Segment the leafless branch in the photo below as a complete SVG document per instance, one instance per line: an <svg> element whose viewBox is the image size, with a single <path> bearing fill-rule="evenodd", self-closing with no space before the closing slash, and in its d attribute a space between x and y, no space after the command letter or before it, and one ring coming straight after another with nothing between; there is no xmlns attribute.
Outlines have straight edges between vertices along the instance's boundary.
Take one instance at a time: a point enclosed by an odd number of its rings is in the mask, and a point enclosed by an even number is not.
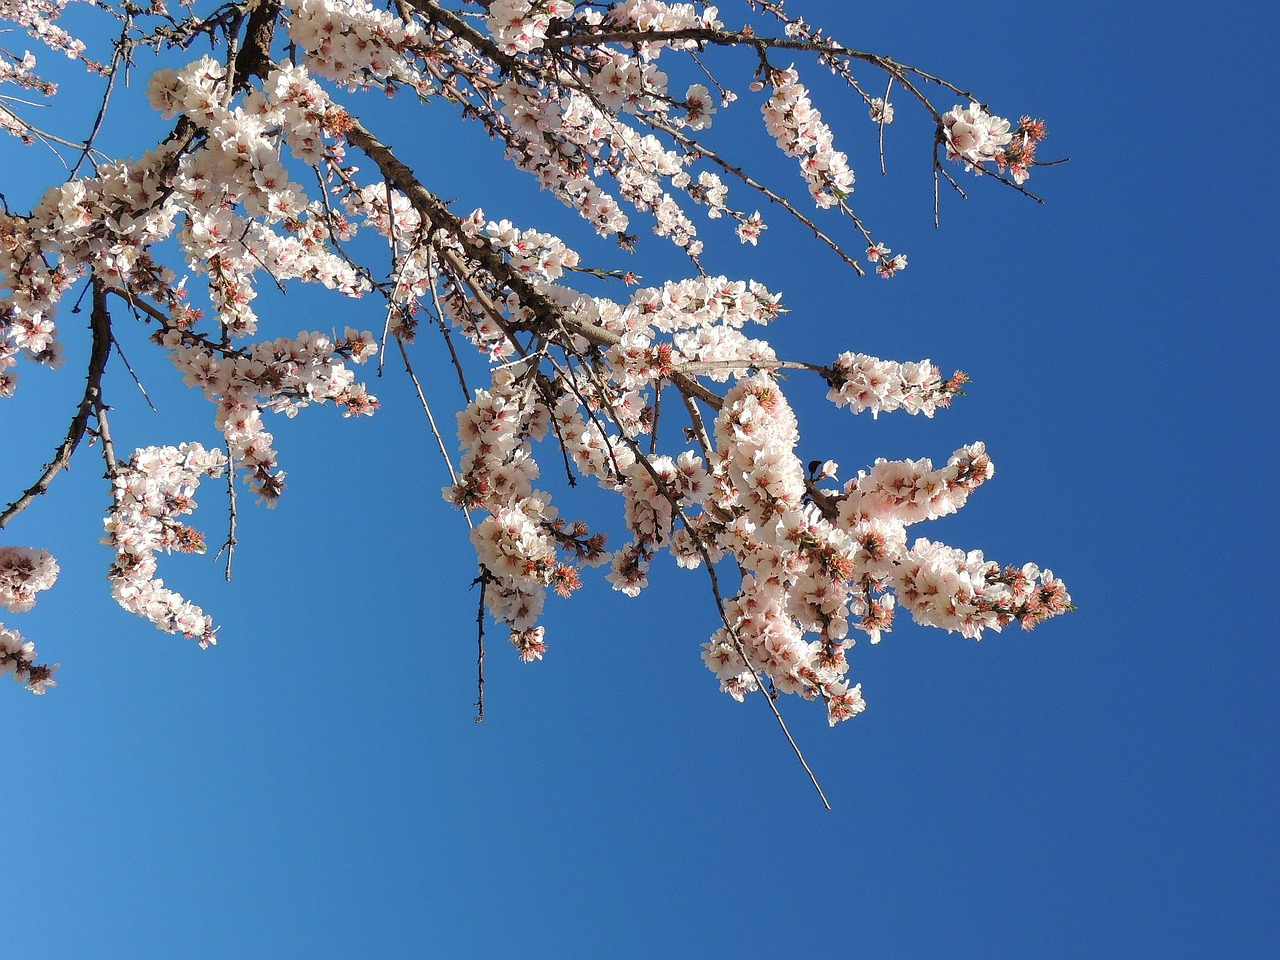
<svg viewBox="0 0 1280 960"><path fill-rule="evenodd" d="M85 390L64 439L38 479L0 514L0 530L39 496L45 494L56 475L68 467L74 454L86 431L90 416L97 410L100 402L102 382L112 343L111 325L103 284L95 277L92 283L92 304L89 324L92 335L92 341Z"/></svg>

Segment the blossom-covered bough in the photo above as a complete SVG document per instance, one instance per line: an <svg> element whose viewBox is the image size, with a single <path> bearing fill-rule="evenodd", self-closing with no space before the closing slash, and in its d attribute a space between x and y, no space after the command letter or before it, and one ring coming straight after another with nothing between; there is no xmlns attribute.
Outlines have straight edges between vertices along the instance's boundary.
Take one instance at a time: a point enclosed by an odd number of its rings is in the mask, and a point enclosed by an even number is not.
<svg viewBox="0 0 1280 960"><path fill-rule="evenodd" d="M217 639L213 619L156 577L161 553L205 551L205 536L186 522L201 480L221 478L228 497L227 576L234 548L237 490L271 505L286 491L268 416L333 403L347 416L373 415L380 405L351 367L394 354L417 390L448 469L445 497L465 513L478 559L482 602L526 662L545 655L540 615L549 589L565 597L582 587L584 568L601 564L613 589L639 594L660 551L708 579L722 625L703 647L703 661L731 696L795 694L823 703L832 724L863 711L861 688L847 679L856 632L877 643L904 605L916 621L975 638L1016 622L1026 629L1071 608L1065 588L1047 569L1002 565L924 538L909 538L907 527L955 512L994 470L981 442L960 448L944 463L881 460L839 483L834 461L802 463L795 452L800 432L779 371L820 376L833 403L857 412L933 415L961 392L966 376L944 377L931 361L896 362L850 352L817 363L780 357L760 332L783 313L779 295L752 281L716 276L706 266L699 220L730 218L742 243L755 244L770 212L793 220L856 272L891 277L907 266L853 210L854 172L801 77L808 67L832 71L862 103L883 159L884 127L912 104L932 122L935 198L959 166L1025 193L1045 124L1001 119L963 90L912 66L842 45L771 0L752 0L725 11L703 3L434 0L254 0L170 8L93 0L77 19L98 18L103 50L88 49L59 25L69 0L0 0L0 17L105 78L107 92L83 140L40 129L25 119L26 98L55 93L11 29L0 52L0 122L12 135L62 151L72 173L25 212L0 212L0 397L16 391L19 361L59 365L59 304L88 297L91 341L84 394L49 463L0 515L0 528L38 500L89 437L106 462L111 589L124 608L207 647ZM559 237L442 201L391 142L406 136L365 125L348 94L379 87L409 111L431 106L483 127L520 169L604 236L632 249L645 225L688 255L688 275L608 297L638 280L629 270L588 266ZM110 433L105 378L121 324L144 324L188 385L204 393L226 450L190 441L120 455ZM261 284L319 283L343 296L384 300L382 329L288 332L253 307ZM804 200L705 143L703 133L738 95L755 97L767 132L795 165ZM172 124L168 135L133 160L107 158L96 147L119 75L159 56L146 88L150 105ZM619 495L625 533L617 543L560 510L538 480L547 465ZM23 612L57 577L57 563L41 549L0 545L0 605ZM462 400L455 465L430 406L444 400L414 375L413 352L435 345L450 356ZM38 693L54 683L20 633L0 626L0 667ZM380 237L381 260L362 236Z"/></svg>

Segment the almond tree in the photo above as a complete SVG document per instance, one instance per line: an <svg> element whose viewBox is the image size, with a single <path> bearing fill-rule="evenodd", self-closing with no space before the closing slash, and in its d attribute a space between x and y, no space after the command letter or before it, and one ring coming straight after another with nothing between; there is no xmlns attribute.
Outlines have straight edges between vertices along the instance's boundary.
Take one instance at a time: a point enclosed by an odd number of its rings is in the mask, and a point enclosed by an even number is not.
<svg viewBox="0 0 1280 960"><path fill-rule="evenodd" d="M335 404L348 417L374 415L380 404L351 366L393 360L413 383L441 450L446 497L470 524L483 604L525 662L547 650L539 618L548 589L567 597L583 586L584 568L603 564L611 587L636 596L660 552L705 580L722 625L703 645L703 661L731 696L793 694L823 703L832 725L865 709L847 657L858 631L876 644L903 606L915 621L974 638L1016 622L1026 629L1071 608L1063 583L1034 564L1011 566L907 533L908 526L955 512L994 471L983 443L964 445L944 463L881 460L841 480L834 460L802 463L795 452L800 430L782 376L821 378L831 402L854 413L934 416L963 391L964 373L944 376L930 360L885 360L855 352L808 358L780 357L761 330L784 312L779 296L755 281L710 274L698 224L705 218L733 221L738 241L754 246L769 217L791 218L851 272L891 278L907 267L853 208L854 173L803 80L804 70L832 71L869 119L857 136L883 137L897 110L922 111L933 128L934 211L963 171L1026 193L1045 123L997 117L975 95L921 69L846 45L770 0L748 0L727 12L702 3L394 0L380 7L357 0L261 0L168 7L99 0L76 4L75 22L96 24L79 39L60 24L75 0L0 0L0 16L12 24L0 53L0 126L26 143L60 152L70 172L29 210L0 213L0 397L15 393L20 361L58 367L66 304L87 301L91 345L82 398L49 461L0 514L0 528L31 506L90 444L105 463L110 589L123 608L207 648L218 635L212 617L156 576L160 554L205 551L206 536L188 522L200 483L221 478L231 522L221 549L230 578L238 496L246 491L270 507L287 489L268 423L312 404ZM512 165L625 250L647 229L688 256L687 274L642 287L625 267L588 265L558 237L522 223L518 209L491 217L449 204L395 150L413 123L381 130L356 114L352 93L381 88L407 116L431 102L499 141ZM225 450L187 441L126 451L110 433L107 370L128 379L116 333L141 324L191 387L205 394ZM343 297L377 297L386 307L380 330L286 331L254 308L259 287L319 283ZM80 140L32 124L32 103L55 94L19 31L102 76L106 91ZM704 142L717 114L739 98L750 99L808 192L766 184L758 171ZM102 154L97 143L124 73L146 77L149 105L171 124L167 136L127 161ZM569 488L587 478L620 497L626 533L617 540L560 511L538 481L544 470L567 474ZM58 564L41 548L0 545L0 604L20 613L56 580ZM413 362L421 350L445 351L457 375L458 453L443 438ZM22 634L0 625L0 668L37 694L55 684Z"/></svg>

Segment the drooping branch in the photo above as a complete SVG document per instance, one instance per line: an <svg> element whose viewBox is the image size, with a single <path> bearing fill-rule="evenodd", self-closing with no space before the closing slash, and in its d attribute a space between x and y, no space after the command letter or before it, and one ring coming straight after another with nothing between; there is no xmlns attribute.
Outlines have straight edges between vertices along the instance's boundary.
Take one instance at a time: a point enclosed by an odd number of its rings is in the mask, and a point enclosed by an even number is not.
<svg viewBox="0 0 1280 960"><path fill-rule="evenodd" d="M100 403L102 380L110 353L112 341L110 314L106 305L106 289L100 280L95 277L91 279L92 293L90 320L92 339L85 389L64 439L38 479L0 514L0 530L38 497L46 493L57 474L69 467L73 456L86 431L89 421Z"/></svg>

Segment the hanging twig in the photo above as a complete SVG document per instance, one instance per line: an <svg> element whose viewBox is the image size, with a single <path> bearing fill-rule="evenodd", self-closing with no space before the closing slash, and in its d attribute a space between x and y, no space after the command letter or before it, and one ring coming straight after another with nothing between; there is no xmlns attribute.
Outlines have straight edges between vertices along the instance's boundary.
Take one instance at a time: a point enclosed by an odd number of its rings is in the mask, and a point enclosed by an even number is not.
<svg viewBox="0 0 1280 960"><path fill-rule="evenodd" d="M111 342L122 362L144 398L148 406L155 414L159 412L151 400L144 386L129 362L117 338L112 333L111 338Z"/></svg>
<svg viewBox="0 0 1280 960"><path fill-rule="evenodd" d="M235 487L234 459L228 452L227 467L227 484L229 517L227 538L215 558L215 562L225 550L227 555L225 567L225 580L229 583L232 579L232 565L234 550L238 543L237 534L237 493Z"/></svg>
<svg viewBox="0 0 1280 960"><path fill-rule="evenodd" d="M484 671L485 654L484 635L484 619L486 591L490 576L487 570L481 564L480 573L475 582L480 585L480 591L477 616L477 689L478 695L476 703L477 712L474 721L479 724L483 721L485 708L484 695L485 676Z"/></svg>
<svg viewBox="0 0 1280 960"><path fill-rule="evenodd" d="M455 487L458 483L458 478L444 442L433 415L421 384L413 368L405 346L398 336L395 339L405 365L406 371L414 387L428 420L429 426L444 460L452 483ZM464 509L463 514L469 527L474 528L469 511Z"/></svg>

